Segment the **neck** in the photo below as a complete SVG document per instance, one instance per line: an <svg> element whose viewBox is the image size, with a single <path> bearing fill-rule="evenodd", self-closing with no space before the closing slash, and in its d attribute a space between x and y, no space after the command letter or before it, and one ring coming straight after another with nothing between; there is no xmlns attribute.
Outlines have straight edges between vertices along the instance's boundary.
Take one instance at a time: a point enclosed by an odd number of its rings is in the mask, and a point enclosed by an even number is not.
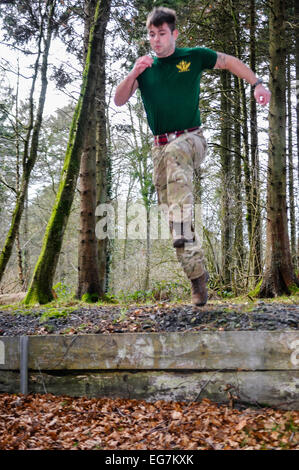
<svg viewBox="0 0 299 470"><path fill-rule="evenodd" d="M176 46L173 46L168 52L163 55L160 55L156 54L158 58L165 58L171 56L175 51Z"/></svg>

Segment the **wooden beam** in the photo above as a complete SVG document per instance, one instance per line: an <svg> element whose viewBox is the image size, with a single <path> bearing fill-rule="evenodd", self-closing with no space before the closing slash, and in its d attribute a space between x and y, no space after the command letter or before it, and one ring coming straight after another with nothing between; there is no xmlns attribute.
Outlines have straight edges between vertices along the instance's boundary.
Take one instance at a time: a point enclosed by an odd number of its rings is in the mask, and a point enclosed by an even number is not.
<svg viewBox="0 0 299 470"><path fill-rule="evenodd" d="M214 332L145 333L121 333L90 335L67 335L29 336L29 370L118 370L122 369L133 370L287 370L299 370L299 333L295 331L218 331ZM0 370L16 370L20 369L19 352L19 337L0 337Z"/></svg>

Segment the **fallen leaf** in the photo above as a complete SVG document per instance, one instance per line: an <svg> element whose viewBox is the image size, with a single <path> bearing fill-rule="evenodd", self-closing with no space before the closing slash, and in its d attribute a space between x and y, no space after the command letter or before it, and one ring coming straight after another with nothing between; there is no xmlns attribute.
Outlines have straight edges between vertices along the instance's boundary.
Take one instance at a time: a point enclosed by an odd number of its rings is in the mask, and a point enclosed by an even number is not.
<svg viewBox="0 0 299 470"><path fill-rule="evenodd" d="M240 422L239 422L235 428L238 431L242 430L246 425L247 423L247 418L242 419Z"/></svg>

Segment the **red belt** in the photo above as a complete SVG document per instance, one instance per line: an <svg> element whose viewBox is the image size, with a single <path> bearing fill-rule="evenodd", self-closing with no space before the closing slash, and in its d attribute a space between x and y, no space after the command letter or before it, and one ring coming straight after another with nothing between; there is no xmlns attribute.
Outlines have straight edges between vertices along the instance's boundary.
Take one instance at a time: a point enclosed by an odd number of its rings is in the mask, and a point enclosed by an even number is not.
<svg viewBox="0 0 299 470"><path fill-rule="evenodd" d="M175 131L168 133L163 134L155 136L154 137L154 141L156 146L160 146L165 145L172 141L181 135L185 133L191 132L196 130L200 128L199 126L196 127L179 131Z"/></svg>

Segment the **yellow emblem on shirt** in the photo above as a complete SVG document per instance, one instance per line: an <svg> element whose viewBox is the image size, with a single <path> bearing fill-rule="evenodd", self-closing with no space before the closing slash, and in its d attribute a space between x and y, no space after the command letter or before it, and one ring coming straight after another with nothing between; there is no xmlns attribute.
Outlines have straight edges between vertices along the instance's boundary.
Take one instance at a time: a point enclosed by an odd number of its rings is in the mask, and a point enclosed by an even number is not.
<svg viewBox="0 0 299 470"><path fill-rule="evenodd" d="M176 66L179 70L179 72L186 72L190 71L190 68L191 62L187 62L183 60L178 64Z"/></svg>

